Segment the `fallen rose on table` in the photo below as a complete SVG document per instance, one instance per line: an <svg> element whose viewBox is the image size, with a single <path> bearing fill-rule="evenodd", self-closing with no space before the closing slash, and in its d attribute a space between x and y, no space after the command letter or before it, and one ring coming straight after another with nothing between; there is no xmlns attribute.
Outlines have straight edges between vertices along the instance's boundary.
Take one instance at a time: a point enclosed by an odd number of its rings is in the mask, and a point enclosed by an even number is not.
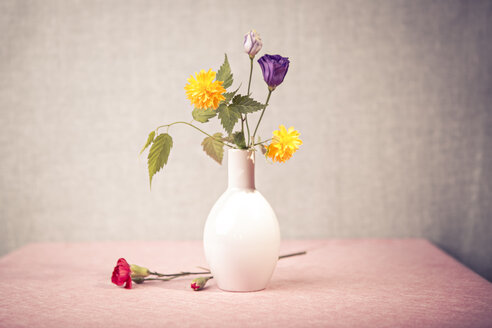
<svg viewBox="0 0 492 328"><path fill-rule="evenodd" d="M180 277L189 275L210 274L210 271L196 272L182 272L170 274L164 274L150 271L149 269L133 264L130 265L124 258L120 258L114 268L111 281L118 286L123 286L127 289L132 289L132 281L138 284L144 283L146 281L160 280L161 281L168 281ZM191 284L191 288L196 291L203 289L208 281L214 276L198 277L194 279ZM306 254L306 250L301 252L293 253L279 256L279 259ZM157 276L155 277L148 277L150 276Z"/></svg>

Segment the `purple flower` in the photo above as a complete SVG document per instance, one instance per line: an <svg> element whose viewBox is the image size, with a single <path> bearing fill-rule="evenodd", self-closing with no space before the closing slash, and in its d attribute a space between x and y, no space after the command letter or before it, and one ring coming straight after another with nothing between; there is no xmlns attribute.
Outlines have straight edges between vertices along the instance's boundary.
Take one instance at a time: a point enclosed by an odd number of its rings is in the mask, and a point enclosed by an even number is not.
<svg viewBox="0 0 492 328"><path fill-rule="evenodd" d="M259 34L254 30L252 30L244 35L244 49L246 53L251 57L249 58L254 58L257 53L261 50L262 46L262 41Z"/></svg>
<svg viewBox="0 0 492 328"><path fill-rule="evenodd" d="M287 57L283 57L279 55L270 55L266 54L257 61L261 67L263 74L264 79L268 86L270 90L274 90L276 87L282 83L287 72L289 67L289 60Z"/></svg>

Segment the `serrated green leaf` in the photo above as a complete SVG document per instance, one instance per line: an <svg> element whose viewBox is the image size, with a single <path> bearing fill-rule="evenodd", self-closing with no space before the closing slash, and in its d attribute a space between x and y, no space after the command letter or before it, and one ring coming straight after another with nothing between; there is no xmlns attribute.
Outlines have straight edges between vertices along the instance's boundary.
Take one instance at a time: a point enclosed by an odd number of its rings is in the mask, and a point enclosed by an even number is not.
<svg viewBox="0 0 492 328"><path fill-rule="evenodd" d="M233 74L231 73L231 69L228 60L227 54L225 54L225 57L224 62L218 71L216 75L216 80L219 81L223 81L222 87L227 88L231 86L233 82Z"/></svg>
<svg viewBox="0 0 492 328"><path fill-rule="evenodd" d="M234 96L235 94L234 92L230 92L228 93L224 93L223 95L225 98L222 102L226 104L228 104Z"/></svg>
<svg viewBox="0 0 492 328"><path fill-rule="evenodd" d="M193 119L199 122L204 123L208 122L209 120L217 115L217 111L211 108L203 109L195 108L192 112Z"/></svg>
<svg viewBox="0 0 492 328"><path fill-rule="evenodd" d="M245 139L244 134L243 132L236 132L234 133L233 134L233 142L241 149L245 149L247 148Z"/></svg>
<svg viewBox="0 0 492 328"><path fill-rule="evenodd" d="M222 133L216 133L211 137L206 137L202 142L203 149L206 153L208 155L220 164L222 164L224 149L224 144L221 142L222 138Z"/></svg>
<svg viewBox="0 0 492 328"><path fill-rule="evenodd" d="M234 143L234 139L232 135L228 135L228 136L222 138L222 141L232 143Z"/></svg>
<svg viewBox="0 0 492 328"><path fill-rule="evenodd" d="M155 131L152 131L149 135L147 140L145 144L140 153L141 155L143 151L153 142L155 135Z"/></svg>
<svg viewBox="0 0 492 328"><path fill-rule="evenodd" d="M169 134L165 133L157 136L154 141L150 149L148 157L148 166L150 186L151 186L153 176L167 163L168 159L173 143L172 137Z"/></svg>
<svg viewBox="0 0 492 328"><path fill-rule="evenodd" d="M263 109L265 106L259 102L256 101L250 97L246 95L242 96L243 95L237 95L233 98L232 103L229 107L233 108L236 112L244 114L250 113Z"/></svg>
<svg viewBox="0 0 492 328"><path fill-rule="evenodd" d="M239 119L240 118L240 114L233 109L229 108L226 104L222 104L218 107L217 111L219 112L218 117L220 119L221 123L225 130L230 135L235 125Z"/></svg>
<svg viewBox="0 0 492 328"><path fill-rule="evenodd" d="M226 93L223 94L225 98L226 99L221 102L227 104L233 99L233 98L236 94L240 88L239 86L235 91Z"/></svg>

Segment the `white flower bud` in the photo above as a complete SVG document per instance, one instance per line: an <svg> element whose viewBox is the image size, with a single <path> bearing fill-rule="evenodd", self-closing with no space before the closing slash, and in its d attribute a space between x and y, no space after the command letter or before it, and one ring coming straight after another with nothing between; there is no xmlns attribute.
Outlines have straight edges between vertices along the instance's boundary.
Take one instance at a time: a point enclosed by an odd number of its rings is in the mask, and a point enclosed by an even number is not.
<svg viewBox="0 0 492 328"><path fill-rule="evenodd" d="M262 46L262 41L259 34L254 30L252 30L244 35L244 49L246 53L251 57L249 58L254 58L257 53L261 50Z"/></svg>

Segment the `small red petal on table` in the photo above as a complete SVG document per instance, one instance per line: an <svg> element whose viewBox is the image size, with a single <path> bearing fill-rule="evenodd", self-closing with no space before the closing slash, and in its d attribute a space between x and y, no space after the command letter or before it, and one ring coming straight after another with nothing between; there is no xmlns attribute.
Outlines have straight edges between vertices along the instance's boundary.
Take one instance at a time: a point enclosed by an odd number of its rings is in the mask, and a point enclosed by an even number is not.
<svg viewBox="0 0 492 328"><path fill-rule="evenodd" d="M129 289L133 288L132 287L132 280L130 276L129 276L126 282L126 284L124 288Z"/></svg>

